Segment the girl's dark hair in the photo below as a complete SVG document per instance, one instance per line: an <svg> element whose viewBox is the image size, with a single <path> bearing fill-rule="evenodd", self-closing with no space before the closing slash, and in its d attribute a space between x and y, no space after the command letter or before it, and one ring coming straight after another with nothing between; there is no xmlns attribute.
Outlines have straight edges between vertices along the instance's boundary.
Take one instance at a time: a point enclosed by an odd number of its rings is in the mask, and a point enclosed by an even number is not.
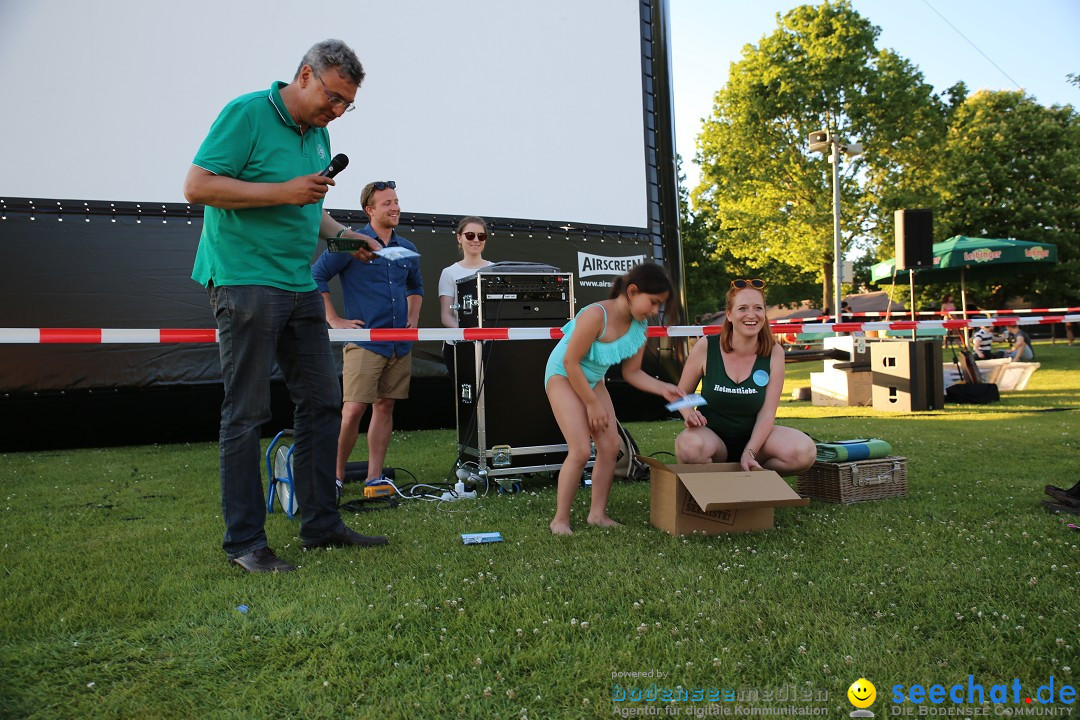
<svg viewBox="0 0 1080 720"><path fill-rule="evenodd" d="M626 293L630 285L636 286L640 292L652 294L668 294L670 303L674 298L674 291L672 282L664 270L658 265L652 262L645 262L634 266L628 273L618 277L613 281L609 298L616 298Z"/></svg>

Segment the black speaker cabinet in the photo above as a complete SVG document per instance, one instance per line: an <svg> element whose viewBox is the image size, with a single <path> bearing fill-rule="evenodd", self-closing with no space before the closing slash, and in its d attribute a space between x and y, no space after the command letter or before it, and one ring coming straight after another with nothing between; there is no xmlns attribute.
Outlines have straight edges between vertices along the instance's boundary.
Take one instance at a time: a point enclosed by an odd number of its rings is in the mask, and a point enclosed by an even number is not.
<svg viewBox="0 0 1080 720"><path fill-rule="evenodd" d="M507 272L500 270L483 269L457 282L457 310L460 326L464 328L485 327L559 327L574 315L573 273L551 272Z"/></svg>
<svg viewBox="0 0 1080 720"><path fill-rule="evenodd" d="M937 340L901 341L876 342L870 345L872 378L872 407L878 411L908 412L941 409L944 405L944 385L941 342Z"/></svg>
<svg viewBox="0 0 1080 720"><path fill-rule="evenodd" d="M896 268L900 270L927 268L933 266L933 234L932 211L928 209L901 209L895 211L895 246Z"/></svg>
<svg viewBox="0 0 1080 720"><path fill-rule="evenodd" d="M492 477L557 470L565 459L567 447L553 415L543 386L544 370L547 358L556 341L552 340L487 341L458 342L455 346L458 446L459 463L472 462L487 470Z"/></svg>
<svg viewBox="0 0 1080 720"><path fill-rule="evenodd" d="M478 341L458 342L455 346L455 388L459 463L476 463L494 477L558 470L566 456L567 446L552 413L544 387L544 371L548 356L558 341L547 339L539 340ZM481 273L458 282L459 314L462 327L561 327L574 315L574 304L571 273Z"/></svg>

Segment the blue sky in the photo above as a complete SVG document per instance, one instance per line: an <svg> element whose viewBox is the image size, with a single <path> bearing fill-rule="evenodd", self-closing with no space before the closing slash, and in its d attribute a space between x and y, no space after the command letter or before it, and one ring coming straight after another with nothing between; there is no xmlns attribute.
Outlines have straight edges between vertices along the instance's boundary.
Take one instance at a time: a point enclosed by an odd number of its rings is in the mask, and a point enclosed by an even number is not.
<svg viewBox="0 0 1080 720"><path fill-rule="evenodd" d="M940 91L961 80L970 89L1015 90L1021 87L1043 105L1070 104L1080 108L1080 90L1065 79L1068 73L1080 74L1080 0L853 0L854 9L881 29L877 47L889 47L919 67L927 81ZM712 95L726 83L730 63L739 59L744 44L755 44L778 27L776 16L804 3L773 0L669 0L677 149L684 159L683 167L690 189L696 186L700 175L692 162L702 118L711 114Z"/></svg>

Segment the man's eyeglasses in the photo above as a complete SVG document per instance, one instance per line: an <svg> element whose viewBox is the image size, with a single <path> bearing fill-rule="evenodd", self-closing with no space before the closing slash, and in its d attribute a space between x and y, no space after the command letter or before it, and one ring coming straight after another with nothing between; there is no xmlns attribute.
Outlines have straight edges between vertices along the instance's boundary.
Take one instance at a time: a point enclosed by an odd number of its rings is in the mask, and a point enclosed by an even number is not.
<svg viewBox="0 0 1080 720"><path fill-rule="evenodd" d="M470 242L477 238L481 242L485 242L487 238L487 233L485 232L476 233L471 231L461 233Z"/></svg>
<svg viewBox="0 0 1080 720"><path fill-rule="evenodd" d="M737 289L753 288L758 290L765 288L766 282L759 278L754 278L750 279L735 279L731 281L731 287Z"/></svg>
<svg viewBox="0 0 1080 720"><path fill-rule="evenodd" d="M391 180L392 181L377 181L372 183L372 189L376 191L381 191L387 189L396 189L396 182Z"/></svg>
<svg viewBox="0 0 1080 720"><path fill-rule="evenodd" d="M355 109L355 104L347 101L339 96L331 92L322 79L318 72L312 69L313 74L320 82L328 99L329 104L334 108L344 108L344 112L348 112Z"/></svg>

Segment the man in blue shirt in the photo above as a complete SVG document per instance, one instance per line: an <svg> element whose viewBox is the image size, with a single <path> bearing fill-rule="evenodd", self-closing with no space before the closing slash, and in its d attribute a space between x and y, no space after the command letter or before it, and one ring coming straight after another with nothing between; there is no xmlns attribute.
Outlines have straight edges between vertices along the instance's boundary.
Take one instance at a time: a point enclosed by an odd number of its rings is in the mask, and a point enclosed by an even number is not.
<svg viewBox="0 0 1080 720"><path fill-rule="evenodd" d="M377 255L369 260L346 253L323 252L312 267L312 275L323 298L327 323L334 329L417 328L423 293L423 287L416 245L394 232L401 219L395 181L380 181L367 184L361 193L361 204L370 221L359 233L372 238L374 247L405 249L415 254L409 257L385 257ZM363 342L347 344L344 349L342 418L338 444L336 473L339 481L344 477L346 463L356 443L361 420L369 405L373 408L368 430L368 483L380 481L393 426L392 414L395 400L407 398L411 376L411 342ZM344 297L345 317L339 316L330 297L328 280L339 275Z"/></svg>

